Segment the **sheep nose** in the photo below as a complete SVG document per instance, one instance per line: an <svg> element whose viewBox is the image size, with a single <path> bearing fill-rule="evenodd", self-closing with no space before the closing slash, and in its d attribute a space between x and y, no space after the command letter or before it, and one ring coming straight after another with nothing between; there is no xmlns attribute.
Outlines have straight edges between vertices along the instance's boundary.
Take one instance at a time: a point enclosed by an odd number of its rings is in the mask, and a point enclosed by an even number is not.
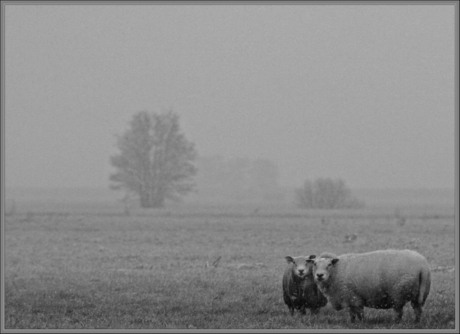
<svg viewBox="0 0 460 334"><path fill-rule="evenodd" d="M322 279L324 275L323 273L317 273L316 275L318 279Z"/></svg>
<svg viewBox="0 0 460 334"><path fill-rule="evenodd" d="M302 275L304 272L304 270L302 269L300 269L298 270L300 275Z"/></svg>

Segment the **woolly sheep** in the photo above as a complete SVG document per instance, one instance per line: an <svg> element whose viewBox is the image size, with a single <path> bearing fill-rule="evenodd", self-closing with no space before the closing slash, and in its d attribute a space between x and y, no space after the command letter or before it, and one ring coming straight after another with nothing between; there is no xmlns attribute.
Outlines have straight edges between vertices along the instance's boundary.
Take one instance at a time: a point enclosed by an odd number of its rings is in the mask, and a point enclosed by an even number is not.
<svg viewBox="0 0 460 334"><path fill-rule="evenodd" d="M364 307L385 309L392 308L396 311L396 321L401 321L403 314L403 307L409 300L415 312L415 322L419 322L424 304L429 293L431 283L429 266L427 260L420 253L410 250L379 250L365 253L344 254L339 256L329 253L324 253L314 260L308 260L314 264L313 269L314 279L321 291L336 310L348 307L351 321L354 322L356 315L359 320L364 320Z"/></svg>
<svg viewBox="0 0 460 334"><path fill-rule="evenodd" d="M288 265L284 273L282 283L284 300L292 316L295 309L299 310L301 314L306 314L306 308L310 308L311 314L318 314L320 307L327 305L327 300L318 289L314 281L312 270L313 264L307 261L315 258L315 255L306 256L300 256L296 257L286 256L285 258L288 263Z"/></svg>

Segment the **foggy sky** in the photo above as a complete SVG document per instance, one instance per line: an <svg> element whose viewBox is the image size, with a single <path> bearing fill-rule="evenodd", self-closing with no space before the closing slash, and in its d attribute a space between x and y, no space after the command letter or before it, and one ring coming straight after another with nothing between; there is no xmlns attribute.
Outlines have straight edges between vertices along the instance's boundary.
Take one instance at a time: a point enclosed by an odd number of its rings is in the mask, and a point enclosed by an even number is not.
<svg viewBox="0 0 460 334"><path fill-rule="evenodd" d="M24 186L72 187L77 186L108 187L111 168L108 158L117 152L115 135L123 132L133 114L141 110L160 112L170 107L179 114L182 130L203 157L218 154L227 157L269 158L276 163L280 171L280 184L299 186L306 178L342 177L350 187L453 187L455 179L455 5L368 5L259 4L255 5L152 4L126 5L108 3L101 5L33 5L8 4L4 7L5 83L5 179L7 187Z"/></svg>

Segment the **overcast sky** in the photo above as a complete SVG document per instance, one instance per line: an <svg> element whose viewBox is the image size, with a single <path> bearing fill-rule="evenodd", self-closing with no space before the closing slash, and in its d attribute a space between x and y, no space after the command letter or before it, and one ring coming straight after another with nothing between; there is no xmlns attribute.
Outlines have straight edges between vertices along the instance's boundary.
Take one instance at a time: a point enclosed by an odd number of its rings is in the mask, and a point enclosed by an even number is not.
<svg viewBox="0 0 460 334"><path fill-rule="evenodd" d="M455 5L393 5L365 4L357 5L267 4L249 5L158 4L126 5L105 3L96 5L34 5L9 4L4 7L5 23L4 39L5 51L5 178L7 187L22 186L72 187L77 186L108 187L111 168L108 158L117 152L115 135L123 132L133 114L141 110L160 112L170 107L179 114L182 130L203 157L218 154L227 157L269 158L278 165L281 184L297 186L307 178L326 177L343 178L350 187L453 187L455 180Z"/></svg>

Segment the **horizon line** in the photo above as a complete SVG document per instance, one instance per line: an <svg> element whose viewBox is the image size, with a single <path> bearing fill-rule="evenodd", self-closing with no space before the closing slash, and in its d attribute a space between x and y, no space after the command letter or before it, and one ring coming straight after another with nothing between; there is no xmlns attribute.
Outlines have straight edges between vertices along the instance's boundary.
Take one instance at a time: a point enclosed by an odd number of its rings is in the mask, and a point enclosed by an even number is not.
<svg viewBox="0 0 460 334"><path fill-rule="evenodd" d="M455 185L450 187L448 186L391 186L356 186L358 187L349 186L350 189L373 190L437 190L441 189L446 190L454 190L456 189ZM91 185L73 186L69 185L63 186L35 186L37 185L27 186L20 185L18 186L6 186L3 188L4 190L23 189L46 189L63 190L78 189L111 190L116 192L117 190L110 189L110 186L89 186ZM293 185L280 185L279 188L293 188L298 187Z"/></svg>

